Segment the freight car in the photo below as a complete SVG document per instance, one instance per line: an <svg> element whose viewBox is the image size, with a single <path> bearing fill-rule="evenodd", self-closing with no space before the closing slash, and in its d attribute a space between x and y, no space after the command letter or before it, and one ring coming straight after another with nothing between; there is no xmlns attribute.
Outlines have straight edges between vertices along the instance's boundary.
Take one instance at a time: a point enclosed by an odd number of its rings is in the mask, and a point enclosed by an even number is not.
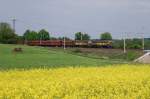
<svg viewBox="0 0 150 99"><path fill-rule="evenodd" d="M35 40L33 41L26 41L25 43L30 46L40 46L40 41L39 40Z"/></svg>
<svg viewBox="0 0 150 99"><path fill-rule="evenodd" d="M75 47L88 47L88 40L76 40L75 43Z"/></svg>
<svg viewBox="0 0 150 99"><path fill-rule="evenodd" d="M31 46L45 46L56 47L60 47L64 46L64 43L66 47L94 47L98 48L102 47L107 48L111 48L112 46L112 41L108 40L66 40L65 42L62 40L45 40L47 41L42 40L42 41L37 40L35 41L28 41L27 44Z"/></svg>
<svg viewBox="0 0 150 99"><path fill-rule="evenodd" d="M61 47L62 45L62 41L60 40L44 40L46 41L42 40L40 41L38 40L34 41L28 41L27 44L31 46L48 46L57 47Z"/></svg>
<svg viewBox="0 0 150 99"><path fill-rule="evenodd" d="M74 47L75 46L75 42L72 40L68 40L64 41L66 42L62 41L62 46L65 44L66 47Z"/></svg>

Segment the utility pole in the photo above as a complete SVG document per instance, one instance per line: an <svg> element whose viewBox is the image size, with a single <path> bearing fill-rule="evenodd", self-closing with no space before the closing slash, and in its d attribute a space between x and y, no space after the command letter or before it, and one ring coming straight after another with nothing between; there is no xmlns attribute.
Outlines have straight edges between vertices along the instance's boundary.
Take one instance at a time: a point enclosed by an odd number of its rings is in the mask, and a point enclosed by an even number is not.
<svg viewBox="0 0 150 99"><path fill-rule="evenodd" d="M145 27L142 27L142 34L141 32L142 36L142 49L144 52L145 46L144 35L144 31Z"/></svg>
<svg viewBox="0 0 150 99"><path fill-rule="evenodd" d="M83 36L81 31L81 40L83 40Z"/></svg>
<svg viewBox="0 0 150 99"><path fill-rule="evenodd" d="M16 19L14 19L16 18L12 19L13 27L13 31L16 32L15 27L16 23Z"/></svg>
<svg viewBox="0 0 150 99"><path fill-rule="evenodd" d="M43 37L41 32L40 37L40 46L42 43L42 39Z"/></svg>
<svg viewBox="0 0 150 99"><path fill-rule="evenodd" d="M64 47L64 51L66 48L66 35L64 35L64 45L63 43Z"/></svg>
<svg viewBox="0 0 150 99"><path fill-rule="evenodd" d="M124 53L126 53L126 36L125 38L126 33L125 32L124 39Z"/></svg>
<svg viewBox="0 0 150 99"><path fill-rule="evenodd" d="M27 44L27 39L25 35L24 45Z"/></svg>
<svg viewBox="0 0 150 99"><path fill-rule="evenodd" d="M144 33L142 33L142 48L143 52L145 48L145 42L144 37Z"/></svg>

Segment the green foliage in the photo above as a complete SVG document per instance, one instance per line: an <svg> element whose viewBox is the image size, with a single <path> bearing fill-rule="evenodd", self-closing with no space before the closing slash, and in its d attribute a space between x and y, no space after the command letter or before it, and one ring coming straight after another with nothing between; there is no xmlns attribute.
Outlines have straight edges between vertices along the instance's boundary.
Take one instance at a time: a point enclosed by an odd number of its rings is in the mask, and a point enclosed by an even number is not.
<svg viewBox="0 0 150 99"><path fill-rule="evenodd" d="M50 38L49 32L47 32L47 31L43 29L39 31L38 36L38 40L49 40Z"/></svg>
<svg viewBox="0 0 150 99"><path fill-rule="evenodd" d="M83 40L90 40L90 36L87 34L83 34Z"/></svg>
<svg viewBox="0 0 150 99"><path fill-rule="evenodd" d="M143 40L139 39L133 38L135 39L126 39L127 48L136 49L142 49L142 41Z"/></svg>
<svg viewBox="0 0 150 99"><path fill-rule="evenodd" d="M149 38L145 39L145 49L150 50L150 38L148 39Z"/></svg>
<svg viewBox="0 0 150 99"><path fill-rule="evenodd" d="M29 40L38 40L38 35L36 31L31 31L30 33Z"/></svg>
<svg viewBox="0 0 150 99"><path fill-rule="evenodd" d="M26 30L26 31L23 36L24 38L24 40L49 40L50 38L49 32L47 32L47 31L43 29L38 32L38 33L35 31Z"/></svg>
<svg viewBox="0 0 150 99"><path fill-rule="evenodd" d="M24 34L23 35L24 40L29 40L30 36L30 30L26 30Z"/></svg>
<svg viewBox="0 0 150 99"><path fill-rule="evenodd" d="M76 34L75 32L75 40L81 40L82 36L81 38L82 34L81 32L77 32Z"/></svg>
<svg viewBox="0 0 150 99"><path fill-rule="evenodd" d="M85 34L81 32L77 32L76 34L75 32L75 40L89 40L90 38L90 36L89 35L85 33Z"/></svg>
<svg viewBox="0 0 150 99"><path fill-rule="evenodd" d="M132 61L137 58L140 57L138 53L134 51L127 51L127 53L123 54L120 55L122 56L119 56L126 60L131 61Z"/></svg>
<svg viewBox="0 0 150 99"><path fill-rule="evenodd" d="M103 33L102 33L100 37L102 41L103 40L112 40L112 38L111 33L107 32Z"/></svg>
<svg viewBox="0 0 150 99"><path fill-rule="evenodd" d="M14 32L10 25L11 24L5 23L0 23L0 42L2 43L6 43L13 44L17 42L17 36Z"/></svg>
<svg viewBox="0 0 150 99"><path fill-rule="evenodd" d="M118 48L116 49L120 48L123 48L124 44L123 46L124 43L123 40L113 40L112 47L114 48Z"/></svg>
<svg viewBox="0 0 150 99"><path fill-rule="evenodd" d="M142 49L142 40L140 39L135 38L133 39L126 39L126 48L131 49ZM113 48L123 48L124 44L123 40L113 40ZM146 39L145 40L145 49L150 49L150 40Z"/></svg>
<svg viewBox="0 0 150 99"><path fill-rule="evenodd" d="M38 33L34 31L27 30L24 34L25 35L23 35L25 40L38 40Z"/></svg>

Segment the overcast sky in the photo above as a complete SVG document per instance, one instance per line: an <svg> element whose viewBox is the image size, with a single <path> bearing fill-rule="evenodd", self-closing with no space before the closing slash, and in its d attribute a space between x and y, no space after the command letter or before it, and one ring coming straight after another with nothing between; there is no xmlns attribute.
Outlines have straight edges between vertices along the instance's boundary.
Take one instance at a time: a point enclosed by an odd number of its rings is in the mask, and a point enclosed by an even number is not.
<svg viewBox="0 0 150 99"><path fill-rule="evenodd" d="M89 33L93 38L99 38L99 33L104 32L110 32L112 33L114 38L121 38L123 34L123 33L127 32L129 37L130 35L135 36L135 33L139 33L143 32L145 33L145 37L150 37L150 0L0 0L0 22L4 21L12 23L10 19L15 18L17 19L16 26L16 30L19 35L22 35L26 29L36 30L37 31L43 28L49 31L53 36L57 36L64 35L64 33L70 37L74 37L74 33L80 31Z"/></svg>

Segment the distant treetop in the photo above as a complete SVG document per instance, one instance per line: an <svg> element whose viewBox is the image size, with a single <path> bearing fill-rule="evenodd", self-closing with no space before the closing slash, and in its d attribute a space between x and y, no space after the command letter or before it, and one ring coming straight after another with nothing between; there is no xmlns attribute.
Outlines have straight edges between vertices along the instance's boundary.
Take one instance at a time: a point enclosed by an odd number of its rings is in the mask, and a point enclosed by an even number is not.
<svg viewBox="0 0 150 99"><path fill-rule="evenodd" d="M112 40L112 36L111 33L107 32L105 32L101 34L100 37L101 40Z"/></svg>

